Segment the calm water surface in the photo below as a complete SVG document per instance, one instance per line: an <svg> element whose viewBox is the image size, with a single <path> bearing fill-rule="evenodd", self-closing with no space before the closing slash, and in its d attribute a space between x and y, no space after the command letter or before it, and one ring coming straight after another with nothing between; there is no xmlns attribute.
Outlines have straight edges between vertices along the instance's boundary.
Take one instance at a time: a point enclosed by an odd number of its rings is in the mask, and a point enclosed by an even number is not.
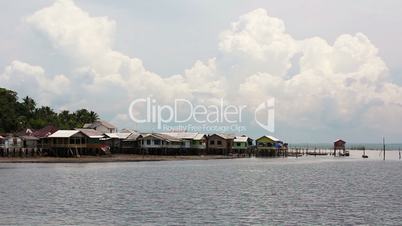
<svg viewBox="0 0 402 226"><path fill-rule="evenodd" d="M314 157L279 159L255 159L122 163L62 164L0 164L0 225L138 225L217 224L221 225L248 224L290 225L295 224L356 225L402 225L402 161L396 160L381 161L372 159L360 160L359 153L348 159L328 157ZM377 156L377 152L370 155Z"/></svg>

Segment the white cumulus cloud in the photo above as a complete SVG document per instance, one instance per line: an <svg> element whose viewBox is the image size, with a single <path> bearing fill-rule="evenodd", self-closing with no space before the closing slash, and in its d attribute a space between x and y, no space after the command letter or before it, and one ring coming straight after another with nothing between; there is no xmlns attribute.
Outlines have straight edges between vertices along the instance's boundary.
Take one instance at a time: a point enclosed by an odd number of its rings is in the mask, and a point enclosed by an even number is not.
<svg viewBox="0 0 402 226"><path fill-rule="evenodd" d="M57 0L54 4L38 11L26 18L26 22L46 37L53 48L65 55L71 62L71 71L65 75L49 75L43 68L19 61L12 62L0 76L0 85L17 91L24 95L30 95L57 108L74 109L80 107L89 107L122 124L124 120L128 120L126 113L130 102L133 98L152 96L162 103L167 103L177 98L185 98L195 102L213 102L223 98L232 103L249 105L251 109L270 97L275 97L277 101L276 114L278 121L284 125L304 128L319 127L335 122L346 125L356 119L361 128L379 128L372 122L377 117L387 117L393 120L384 121L391 128L402 121L397 115L402 112L402 88L388 81L388 69L385 63L378 55L378 50L365 35L360 33L340 35L333 44L320 37L313 37L301 40L297 40L286 31L285 23L281 19L269 16L265 9L257 9L241 16L219 35L218 47L222 54L205 61L198 61L190 68L179 74L167 77L161 76L144 67L143 63L140 59L128 56L114 49L113 45L116 22L106 17L95 17L80 8L71 0ZM392 109L392 114L386 109Z"/></svg>
<svg viewBox="0 0 402 226"><path fill-rule="evenodd" d="M63 96L68 89L70 85L70 81L67 77L63 75L59 75L51 76L47 75L42 67L38 66L31 65L20 61L14 61L6 67L4 71L0 76L0 85L18 91L22 94L31 96L37 98L40 104L51 104L59 96Z"/></svg>

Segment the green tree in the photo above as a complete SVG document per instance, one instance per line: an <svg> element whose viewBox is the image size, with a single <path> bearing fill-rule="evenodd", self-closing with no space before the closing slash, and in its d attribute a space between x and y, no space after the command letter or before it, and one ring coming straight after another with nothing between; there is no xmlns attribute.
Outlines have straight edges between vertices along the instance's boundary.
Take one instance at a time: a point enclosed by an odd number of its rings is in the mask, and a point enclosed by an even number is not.
<svg viewBox="0 0 402 226"><path fill-rule="evenodd" d="M58 115L58 125L60 129L70 129L73 125L72 126L73 122L72 116L68 110L62 110Z"/></svg>
<svg viewBox="0 0 402 226"><path fill-rule="evenodd" d="M0 88L0 131L3 132L15 131L15 130L19 129L20 126L18 122L18 117L17 112L18 104L17 99L18 101L17 93L13 91L2 88Z"/></svg>
<svg viewBox="0 0 402 226"><path fill-rule="evenodd" d="M27 96L21 101L23 102L19 103L18 114L19 115L18 120L21 126L24 128L32 127L32 125L31 121L34 119L33 116L35 112L36 106L36 102L31 98Z"/></svg>
<svg viewBox="0 0 402 226"><path fill-rule="evenodd" d="M32 125L34 129L36 129L41 128L50 124L57 125L58 125L57 120L57 113L54 112L54 110L47 106L42 106L42 107L35 109L33 121L36 122Z"/></svg>
<svg viewBox="0 0 402 226"><path fill-rule="evenodd" d="M23 97L23 102L21 103L22 107L26 114L30 115L34 115L32 114L34 113L36 108L36 104L35 100L27 96L24 99Z"/></svg>
<svg viewBox="0 0 402 226"><path fill-rule="evenodd" d="M38 129L51 124L61 129L72 129L81 127L86 123L91 123L99 119L99 115L95 112L85 109L81 109L71 113L67 110L61 111L60 113L56 113L53 109L47 106L42 106L38 108L35 100L27 96L20 102L18 100L18 96L16 92L2 88L0 88L0 132L14 132L26 128Z"/></svg>
<svg viewBox="0 0 402 226"><path fill-rule="evenodd" d="M88 123L92 123L98 120L99 120L99 116L96 112L90 111L89 120L91 121Z"/></svg>

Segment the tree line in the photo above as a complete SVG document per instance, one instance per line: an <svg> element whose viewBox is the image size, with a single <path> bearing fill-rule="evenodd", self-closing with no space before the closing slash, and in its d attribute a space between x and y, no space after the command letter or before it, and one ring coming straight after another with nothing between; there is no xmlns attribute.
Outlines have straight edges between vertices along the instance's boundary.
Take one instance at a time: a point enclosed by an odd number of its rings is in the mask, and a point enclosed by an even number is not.
<svg viewBox="0 0 402 226"><path fill-rule="evenodd" d="M20 101L19 100L17 92L0 87L0 132L16 132L26 128L39 129L51 124L61 129L69 129L80 128L86 123L91 123L99 119L99 115L95 112L82 109L72 112L65 110L58 113L48 106L38 106L34 99L27 96Z"/></svg>

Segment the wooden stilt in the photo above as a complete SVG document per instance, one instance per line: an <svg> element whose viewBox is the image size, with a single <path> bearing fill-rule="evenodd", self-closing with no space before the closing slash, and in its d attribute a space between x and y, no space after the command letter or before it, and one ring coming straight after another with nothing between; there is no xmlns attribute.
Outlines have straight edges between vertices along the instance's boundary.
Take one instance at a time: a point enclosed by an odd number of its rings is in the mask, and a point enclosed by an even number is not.
<svg viewBox="0 0 402 226"><path fill-rule="evenodd" d="M385 137L383 137L383 160L385 160Z"/></svg>

